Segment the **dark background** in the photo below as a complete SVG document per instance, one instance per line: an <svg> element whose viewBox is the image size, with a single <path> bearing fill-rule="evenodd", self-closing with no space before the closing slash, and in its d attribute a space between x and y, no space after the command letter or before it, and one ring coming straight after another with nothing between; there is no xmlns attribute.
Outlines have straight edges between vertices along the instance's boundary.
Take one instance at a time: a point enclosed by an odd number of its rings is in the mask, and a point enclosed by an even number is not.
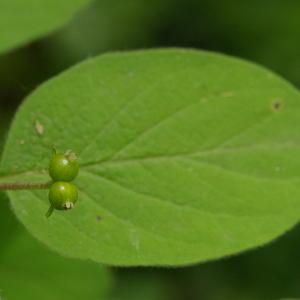
<svg viewBox="0 0 300 300"><path fill-rule="evenodd" d="M5 133L16 110L25 97L42 82L78 62L104 52L163 47L186 47L216 51L240 57L256 62L273 70L297 86L300 86L300 1L260 0L155 0L148 1L136 0L99 0L92 3L63 28L49 36L0 57L0 149L5 141ZM120 300L126 299L165 300L187 300L191 299L210 300L260 300L291 298L300 298L300 264L298 260L300 251L300 225L272 244L237 256L184 268L145 268L113 269L115 276L115 285L111 293L111 299Z"/></svg>

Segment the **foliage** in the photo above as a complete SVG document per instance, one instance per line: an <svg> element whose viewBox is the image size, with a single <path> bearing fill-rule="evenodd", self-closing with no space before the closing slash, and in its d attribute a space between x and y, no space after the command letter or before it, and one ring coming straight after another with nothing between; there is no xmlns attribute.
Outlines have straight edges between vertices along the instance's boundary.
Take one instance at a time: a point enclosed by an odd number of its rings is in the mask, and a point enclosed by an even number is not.
<svg viewBox="0 0 300 300"><path fill-rule="evenodd" d="M1 166L3 179L19 181L47 180L47 168L49 157L49 145L54 144L61 152L69 148L78 153L82 172L75 181L80 190L80 202L70 213L60 212L49 221L44 216L47 206L47 194L43 191L9 192L14 211L30 232L52 248L68 256L85 258L116 265L183 265L218 258L266 243L284 232L297 222L299 214L297 203L300 195L297 175L299 164L296 159L299 149L297 142L298 130L299 92L283 80L266 70L243 61L220 55L198 51L172 50L160 50L102 56L81 64L46 83L29 96L18 112L9 135ZM35 130L36 121L44 127L43 135Z"/></svg>

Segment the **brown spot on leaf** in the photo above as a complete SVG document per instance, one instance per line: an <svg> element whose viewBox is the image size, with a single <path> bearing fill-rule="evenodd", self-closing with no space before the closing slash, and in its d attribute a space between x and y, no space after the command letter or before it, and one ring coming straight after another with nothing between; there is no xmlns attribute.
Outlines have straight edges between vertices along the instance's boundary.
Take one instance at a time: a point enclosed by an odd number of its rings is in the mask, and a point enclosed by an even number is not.
<svg viewBox="0 0 300 300"><path fill-rule="evenodd" d="M272 110L275 112L277 112L281 110L283 105L281 100L275 100L272 104Z"/></svg>
<svg viewBox="0 0 300 300"><path fill-rule="evenodd" d="M97 215L96 218L97 221L101 221L102 219L103 218L99 215Z"/></svg>

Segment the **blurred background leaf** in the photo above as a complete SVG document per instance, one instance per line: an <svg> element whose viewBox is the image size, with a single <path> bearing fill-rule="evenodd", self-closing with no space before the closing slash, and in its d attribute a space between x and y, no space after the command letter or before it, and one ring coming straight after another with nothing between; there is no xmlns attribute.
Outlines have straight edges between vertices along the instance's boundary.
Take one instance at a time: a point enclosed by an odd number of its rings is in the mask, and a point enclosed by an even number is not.
<svg viewBox="0 0 300 300"><path fill-rule="evenodd" d="M169 300L171 296L169 282L168 277L170 276L165 276L164 272L159 270L151 269L120 269L114 269L115 280L116 282L115 286L107 300Z"/></svg>
<svg viewBox="0 0 300 300"><path fill-rule="evenodd" d="M0 26L1 30L0 41L0 52L6 52L13 49L13 48L21 46L35 39L47 34L61 26L68 20L81 8L90 0L74 0L70 1L66 0L62 1L58 0L45 0L41 1L35 0L29 0L25 1L21 0L1 0L0 5Z"/></svg>
<svg viewBox="0 0 300 300"><path fill-rule="evenodd" d="M0 252L0 294L3 299L47 299L51 300L56 299L89 299L106 299L106 297L111 285L109 270L89 261L74 260L63 257L51 252L34 239L19 225L10 211L8 205L8 200L2 193L0 196L0 209L1 213L0 232L1 241Z"/></svg>

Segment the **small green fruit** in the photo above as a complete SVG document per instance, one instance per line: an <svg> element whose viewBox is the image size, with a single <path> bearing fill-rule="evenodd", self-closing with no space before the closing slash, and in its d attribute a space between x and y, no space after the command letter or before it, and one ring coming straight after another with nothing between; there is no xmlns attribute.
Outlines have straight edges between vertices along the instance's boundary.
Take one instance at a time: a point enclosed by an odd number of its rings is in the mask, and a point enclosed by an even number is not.
<svg viewBox="0 0 300 300"><path fill-rule="evenodd" d="M50 207L46 215L48 217L51 215L54 209L61 210L68 210L73 208L78 198L78 193L77 188L73 183L59 181L54 183L50 186L49 193L49 195Z"/></svg>
<svg viewBox="0 0 300 300"><path fill-rule="evenodd" d="M68 182L74 180L78 173L79 169L79 167L75 153L69 150L64 154L54 154L54 155L50 162L49 169L49 174L53 181L66 181Z"/></svg>

